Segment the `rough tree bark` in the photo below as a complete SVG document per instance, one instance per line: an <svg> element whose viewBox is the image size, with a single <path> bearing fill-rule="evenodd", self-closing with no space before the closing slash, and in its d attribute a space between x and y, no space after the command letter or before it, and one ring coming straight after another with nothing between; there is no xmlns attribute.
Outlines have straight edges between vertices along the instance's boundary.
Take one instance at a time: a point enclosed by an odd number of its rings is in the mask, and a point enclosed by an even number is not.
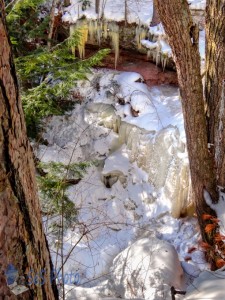
<svg viewBox="0 0 225 300"><path fill-rule="evenodd" d="M0 0L0 108L0 299L52 299L57 299L58 295L55 283L50 283L50 274L52 266L47 244L41 221L41 216L35 180L35 170L30 145L26 135L26 131L16 76L9 39L6 30L4 11L4 1ZM28 291L18 296L13 295L10 289L7 285L5 270L9 264L14 265L20 275L25 277L25 286L28 279L26 277L31 268L35 274L40 274L40 270L45 270L45 283L28 286Z"/></svg>
<svg viewBox="0 0 225 300"><path fill-rule="evenodd" d="M170 45L172 49L177 70L179 85L180 89L186 136L193 192L195 206L198 219L203 240L210 243L208 235L204 231L205 224L202 218L202 214L207 212L212 214L212 212L205 202L203 194L204 188L209 192L214 201L218 201L218 196L216 190L216 178L214 164L214 159L208 150L207 129L204 106L203 89L200 68L200 56L198 48L198 28L193 24L187 0L156 0L155 3L157 7L161 21L168 36Z"/></svg>
<svg viewBox="0 0 225 300"><path fill-rule="evenodd" d="M60 1L56 0L53 0L52 3L50 13L49 30L48 37L47 46L50 51L52 45L52 41L54 37L55 25L55 11L57 4Z"/></svg>
<svg viewBox="0 0 225 300"><path fill-rule="evenodd" d="M100 0L95 0L95 10L96 14L99 14L100 4Z"/></svg>
<svg viewBox="0 0 225 300"><path fill-rule="evenodd" d="M207 0L206 17L206 80L205 91L206 101L208 105L208 112L209 142L212 146L211 147L212 154L215 156L217 179L217 184L220 186L225 187L225 114L224 110L225 108L225 36L225 0L221 0L217 1L213 0Z"/></svg>
<svg viewBox="0 0 225 300"><path fill-rule="evenodd" d="M155 0L153 0L153 15L152 20L150 26L152 27L158 25L160 23L160 19L157 9L155 2Z"/></svg>

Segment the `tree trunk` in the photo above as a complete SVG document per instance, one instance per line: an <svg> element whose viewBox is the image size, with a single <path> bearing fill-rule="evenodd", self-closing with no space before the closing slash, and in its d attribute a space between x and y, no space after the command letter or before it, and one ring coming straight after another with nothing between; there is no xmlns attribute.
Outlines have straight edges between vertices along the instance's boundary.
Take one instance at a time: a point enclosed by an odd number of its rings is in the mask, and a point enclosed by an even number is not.
<svg viewBox="0 0 225 300"><path fill-rule="evenodd" d="M160 23L160 19L157 9L155 2L155 0L153 0L153 15L152 20L150 26L152 27L158 25Z"/></svg>
<svg viewBox="0 0 225 300"><path fill-rule="evenodd" d="M50 276L52 266L47 243L43 230L35 178L35 170L30 145L27 137L23 113L21 103L19 96L18 87L9 39L6 30L4 11L4 1L0 0L0 105L0 299L58 299L58 294L55 282L51 283ZM27 287L28 291L15 296L7 284L7 274L6 270L8 265L13 265L18 271L22 285ZM28 277L30 270L40 279L41 270L44 278L40 283L32 284L32 279ZM30 286L26 283L31 282Z"/></svg>
<svg viewBox="0 0 225 300"><path fill-rule="evenodd" d="M100 4L100 0L95 0L95 10L96 14L100 15L99 14Z"/></svg>
<svg viewBox="0 0 225 300"><path fill-rule="evenodd" d="M188 152L192 185L196 210L203 240L209 242L209 239L204 230L205 225L202 219L202 214L208 212L213 213L206 204L204 199L203 192L205 188L210 194L214 201L217 201L216 180L213 158L208 151L207 130L204 108L203 91L200 69L200 56L198 48L198 28L193 24L187 0L155 0L159 13L160 19L163 24L165 31L168 36L170 45L172 49L177 71L181 97Z"/></svg>
<svg viewBox="0 0 225 300"><path fill-rule="evenodd" d="M205 94L208 107L209 142L212 146L211 147L212 154L214 155L216 164L217 182L219 186L225 187L225 115L224 111L225 107L225 37L225 0L216 1L214 0L207 0L206 19L206 77Z"/></svg>
<svg viewBox="0 0 225 300"><path fill-rule="evenodd" d="M52 3L50 14L49 29L48 37L47 46L50 51L52 44L52 42L54 37L55 27L55 21L56 17L55 15L55 11L57 4L60 1L58 0L53 0Z"/></svg>

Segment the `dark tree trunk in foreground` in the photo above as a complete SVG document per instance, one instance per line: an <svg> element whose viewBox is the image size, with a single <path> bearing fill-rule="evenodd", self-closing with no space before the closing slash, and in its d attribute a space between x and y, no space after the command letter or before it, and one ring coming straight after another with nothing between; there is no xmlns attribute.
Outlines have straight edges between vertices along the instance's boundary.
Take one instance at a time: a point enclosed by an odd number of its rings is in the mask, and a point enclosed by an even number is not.
<svg viewBox="0 0 225 300"><path fill-rule="evenodd" d="M186 136L193 192L194 199L197 215L201 230L203 240L209 242L209 236L204 232L205 225L202 219L203 213L213 213L205 202L203 194L204 188L209 192L214 201L217 201L216 183L216 179L213 156L209 153L208 149L207 130L204 106L203 91L200 68L200 56L198 48L198 28L193 25L192 19L187 1L175 0L156 0L155 2L162 22L167 35L168 35L170 45L172 49L177 70L179 85L180 89Z"/></svg>
<svg viewBox="0 0 225 300"><path fill-rule="evenodd" d="M219 186L225 187L225 111L225 57L225 0L216 1L214 0L207 0L206 19L206 84L205 89L206 99L208 106L208 110L207 112L209 120L209 143L212 144L211 151L215 157L217 176L217 182Z"/></svg>
<svg viewBox="0 0 225 300"><path fill-rule="evenodd" d="M50 280L51 262L47 244L42 225L41 216L35 180L35 170L30 145L27 138L24 118L18 92L18 86L9 41L6 30L4 12L4 1L0 0L0 108L0 299L35 299L39 300L44 299L57 299L57 290L55 284L51 284ZM29 290L18 296L15 296L7 285L5 272L9 263L17 269L20 276L25 276L20 280L24 280L23 285L28 287ZM32 268L34 274L39 275L42 270L45 270L44 279L45 281L43 285L37 283L30 286L27 285L28 279L26 276Z"/></svg>

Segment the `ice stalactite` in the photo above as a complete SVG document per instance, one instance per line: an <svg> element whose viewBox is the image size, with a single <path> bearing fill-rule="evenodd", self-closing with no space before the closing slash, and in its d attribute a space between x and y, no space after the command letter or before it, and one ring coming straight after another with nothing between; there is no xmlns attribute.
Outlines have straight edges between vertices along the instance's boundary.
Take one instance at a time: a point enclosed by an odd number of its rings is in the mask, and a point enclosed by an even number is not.
<svg viewBox="0 0 225 300"><path fill-rule="evenodd" d="M162 54L161 56L161 60L163 71L165 70L167 63L168 57L166 55Z"/></svg>
<svg viewBox="0 0 225 300"><path fill-rule="evenodd" d="M80 34L80 40L78 46L79 57L82 59L86 58L85 57L85 47L86 43L88 40L88 25L86 21L87 20L78 20L75 25L71 25L70 28L70 35L71 35L77 30L79 30ZM75 48L73 48L72 50L73 54L75 52Z"/></svg>
<svg viewBox="0 0 225 300"><path fill-rule="evenodd" d="M97 24L96 20L89 20L88 23L88 32L90 41L93 42L96 40L96 34L98 30L98 22Z"/></svg>
<svg viewBox="0 0 225 300"><path fill-rule="evenodd" d="M112 22L108 24L109 34L111 41L113 49L115 52L115 68L116 68L119 56L119 27L116 23Z"/></svg>
<svg viewBox="0 0 225 300"><path fill-rule="evenodd" d="M137 26L139 27L136 27L136 37L135 37L137 45L138 50L140 50L142 47L141 41L145 39L148 34L148 30L145 28L141 27Z"/></svg>
<svg viewBox="0 0 225 300"><path fill-rule="evenodd" d="M106 39L107 39L108 35L108 24L105 20L103 23L103 38Z"/></svg>
<svg viewBox="0 0 225 300"><path fill-rule="evenodd" d="M79 29L82 35L81 41L79 47L78 47L80 58L84 58L85 54L85 44L86 44L88 40L93 43L93 42L97 42L100 46L101 44L103 39L105 40L109 37L111 41L113 50L115 51L115 69L117 64L119 56L119 26L114 22L109 22L97 20L88 20L84 19L82 20L78 20L75 25L71 25L70 28L70 35L72 35L76 29ZM73 52L76 50L72 48Z"/></svg>
<svg viewBox="0 0 225 300"><path fill-rule="evenodd" d="M74 33L76 29L76 26L75 25L71 25L70 28L70 35L71 37ZM72 46L71 50L73 54L74 56L75 54L75 49L76 51L75 46Z"/></svg>

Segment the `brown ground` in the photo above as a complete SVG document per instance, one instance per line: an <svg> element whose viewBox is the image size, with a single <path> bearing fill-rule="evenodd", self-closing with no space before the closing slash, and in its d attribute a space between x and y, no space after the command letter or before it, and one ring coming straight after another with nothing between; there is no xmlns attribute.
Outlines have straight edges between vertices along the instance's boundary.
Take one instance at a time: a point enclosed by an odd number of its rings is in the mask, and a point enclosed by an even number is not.
<svg viewBox="0 0 225 300"><path fill-rule="evenodd" d="M120 55L119 60L117 64L117 70L122 71L128 71L140 73L143 77L147 85L150 86L164 84L168 84L177 85L177 76L176 72L171 70L167 70L163 71L161 67L157 67L153 62L148 61L146 55L140 54L125 50L120 50ZM115 69L114 54L109 54L103 62L103 67L113 69ZM88 57L92 51L88 50L87 49L86 53Z"/></svg>

